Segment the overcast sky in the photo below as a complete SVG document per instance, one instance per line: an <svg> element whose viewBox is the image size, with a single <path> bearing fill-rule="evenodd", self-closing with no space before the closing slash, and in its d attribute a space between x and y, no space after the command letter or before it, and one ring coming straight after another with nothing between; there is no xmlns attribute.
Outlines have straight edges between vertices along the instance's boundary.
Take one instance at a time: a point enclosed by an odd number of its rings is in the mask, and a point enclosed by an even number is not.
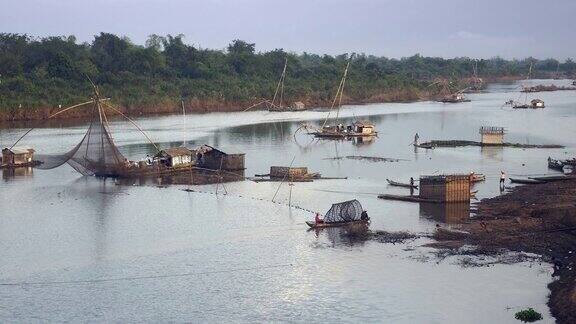
<svg viewBox="0 0 576 324"><path fill-rule="evenodd" d="M282 47L287 51L335 54L355 52L393 57L409 56L418 53L427 56L487 58L497 56L508 58L524 58L530 56L541 58L559 58L576 57L576 0L312 0L99 0L0 0L0 32L25 33L35 36L62 35L75 35L81 41L92 42L93 36L103 31L128 36L134 43L143 44L149 34L184 34L186 42L202 48L224 49L232 39L240 39L255 43L259 52Z"/></svg>

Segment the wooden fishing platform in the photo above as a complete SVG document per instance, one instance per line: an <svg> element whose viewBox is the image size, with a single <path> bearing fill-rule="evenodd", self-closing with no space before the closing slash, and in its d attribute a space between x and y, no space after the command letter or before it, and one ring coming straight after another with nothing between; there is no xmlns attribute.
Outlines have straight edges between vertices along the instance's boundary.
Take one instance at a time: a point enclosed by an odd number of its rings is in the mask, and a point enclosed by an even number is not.
<svg viewBox="0 0 576 324"><path fill-rule="evenodd" d="M349 179L346 177L321 177L323 176L312 178L288 178L284 179L280 178L267 178L267 175L255 175L255 177L249 178L248 179L252 181L257 183L264 182L284 182L282 181L291 182L312 182L315 180L342 180Z"/></svg>
<svg viewBox="0 0 576 324"><path fill-rule="evenodd" d="M307 167L291 167L275 166L271 166L269 174L255 174L255 177L249 179L255 182L282 182L286 181L291 182L312 182L315 180L324 180L347 179L347 177L324 177L319 173L309 173Z"/></svg>
<svg viewBox="0 0 576 324"><path fill-rule="evenodd" d="M433 141L424 142L414 146L421 148L430 149L434 148L449 147L463 147L467 146L490 147L501 147L524 148L564 148L564 145L550 144L532 144L510 143L507 142L490 144L476 141L460 140L431 140Z"/></svg>

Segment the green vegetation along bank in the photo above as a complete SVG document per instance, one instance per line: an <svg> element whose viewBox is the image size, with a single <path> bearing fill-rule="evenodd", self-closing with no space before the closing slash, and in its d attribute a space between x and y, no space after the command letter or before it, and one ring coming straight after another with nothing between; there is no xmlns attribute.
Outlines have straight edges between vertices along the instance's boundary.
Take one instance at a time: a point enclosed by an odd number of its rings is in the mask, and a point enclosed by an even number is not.
<svg viewBox="0 0 576 324"><path fill-rule="evenodd" d="M1 33L0 38L0 120L21 120L42 119L62 107L85 101L92 94L88 77L99 85L102 94L109 97L129 115L179 112L183 102L188 112L224 111L240 110L272 96L286 58L288 63L284 100L289 103L300 100L309 106L329 105L347 61L352 61L345 90L345 103L409 101L431 98L440 91L441 86L434 82L437 78L452 80L453 90L462 87L473 75L475 66L479 77L488 80L524 77L530 63L534 64L535 77L556 74L571 78L576 72L576 63L569 59L562 63L552 59L538 60L531 58L521 60L453 58L447 59L416 55L398 60L361 54L325 55L288 53L281 49L265 52L257 52L254 44L239 40L232 41L225 50L202 49L185 43L182 35L174 36L151 35L144 46L133 44L129 39L106 33L98 34L91 43L79 43L74 36L37 38L26 35ZM87 110L77 110L66 117L81 117Z"/></svg>

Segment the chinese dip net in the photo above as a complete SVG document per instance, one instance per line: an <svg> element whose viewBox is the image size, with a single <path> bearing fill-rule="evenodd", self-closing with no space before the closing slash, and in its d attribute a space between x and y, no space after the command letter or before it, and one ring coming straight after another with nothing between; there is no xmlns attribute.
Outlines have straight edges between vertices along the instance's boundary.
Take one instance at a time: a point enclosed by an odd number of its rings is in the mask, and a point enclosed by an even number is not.
<svg viewBox="0 0 576 324"><path fill-rule="evenodd" d="M37 167L40 169L51 169L67 163L83 175L112 176L118 175L121 169L124 165L125 158L119 151L115 145L106 124L107 120L106 115L100 105L96 104L92 109L91 120L87 132L79 143L70 151L63 154L37 155L36 158L41 164Z"/></svg>
<svg viewBox="0 0 576 324"><path fill-rule="evenodd" d="M361 204L358 200L351 200L349 201L333 204L326 214L324 218L324 222L328 223L356 221L361 219L361 215L363 211Z"/></svg>

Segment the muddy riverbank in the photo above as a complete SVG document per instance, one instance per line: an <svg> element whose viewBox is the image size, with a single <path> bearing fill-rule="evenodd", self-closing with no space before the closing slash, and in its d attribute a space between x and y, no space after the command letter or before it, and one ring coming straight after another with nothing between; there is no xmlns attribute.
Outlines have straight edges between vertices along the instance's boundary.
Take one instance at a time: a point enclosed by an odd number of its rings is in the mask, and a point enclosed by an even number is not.
<svg viewBox="0 0 576 324"><path fill-rule="evenodd" d="M435 237L439 242L431 245L456 254L497 255L505 251L526 252L541 255L543 260L554 264L554 276L556 280L549 284L550 294L548 302L552 315L561 323L576 323L576 176L571 180L516 187L510 193L490 199L484 199L478 205L478 213L470 222L457 226L458 232L447 231L442 229L437 230ZM463 251L463 245L474 245L476 249Z"/></svg>

